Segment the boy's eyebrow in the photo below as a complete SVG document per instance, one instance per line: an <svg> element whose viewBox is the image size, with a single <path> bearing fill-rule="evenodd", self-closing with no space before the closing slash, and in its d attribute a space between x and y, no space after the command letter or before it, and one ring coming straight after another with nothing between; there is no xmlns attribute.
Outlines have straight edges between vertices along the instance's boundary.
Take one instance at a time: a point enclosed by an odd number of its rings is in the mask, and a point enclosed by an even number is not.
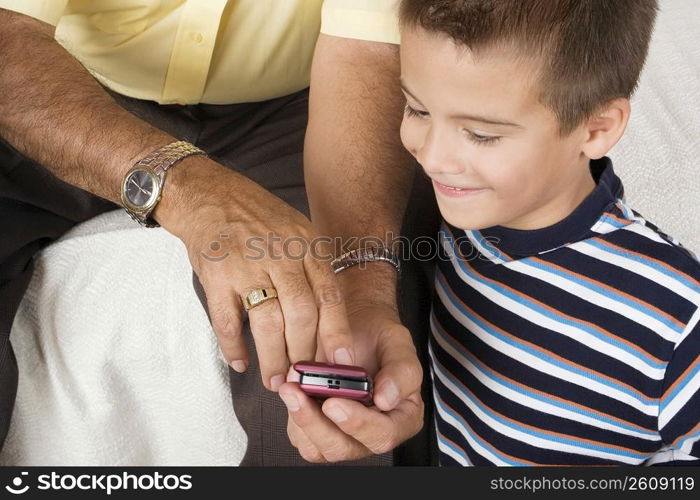
<svg viewBox="0 0 700 500"><path fill-rule="evenodd" d="M516 123L495 119L475 115L463 114L450 115L450 118L457 119L464 119L488 124L511 127L518 128L523 128L523 126ZM421 104L420 100L408 89L402 77L400 83L402 90L420 104Z"/></svg>

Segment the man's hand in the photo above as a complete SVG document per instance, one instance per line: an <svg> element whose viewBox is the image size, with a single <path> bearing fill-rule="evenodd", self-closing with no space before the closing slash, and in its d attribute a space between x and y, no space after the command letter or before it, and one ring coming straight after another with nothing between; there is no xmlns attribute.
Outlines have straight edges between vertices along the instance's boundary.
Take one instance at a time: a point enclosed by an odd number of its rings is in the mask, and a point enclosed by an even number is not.
<svg viewBox="0 0 700 500"><path fill-rule="evenodd" d="M269 300L251 309L248 315L258 354L263 382L267 388L275 391L285 380L290 362L313 359L319 343L326 358L341 364L353 364L354 358L346 311L339 287L328 260L316 259L304 242L312 242L315 236L310 221L302 214L254 182L203 157L190 157L186 168L174 168L169 175L163 200L153 214L161 224L185 243L191 263L205 290L210 317L224 356L235 371L244 371L249 361L243 334L243 299L252 289L276 287L279 299ZM330 255L330 249L322 249L317 243L316 252Z"/></svg>
<svg viewBox="0 0 700 500"><path fill-rule="evenodd" d="M329 398L321 404L304 394L296 383L298 377L294 370L290 371L289 382L281 387L279 393L289 411L288 433L291 443L297 448L304 459L311 462L332 462L358 459L373 454L379 454L389 451L418 432L423 424L423 404L420 394L422 371L408 330L400 324L396 311L390 307L370 304L351 311L350 320L355 339L357 364L367 369L374 377L374 407L367 407L358 402L340 398Z"/></svg>
<svg viewBox="0 0 700 500"><path fill-rule="evenodd" d="M274 260L268 255L255 260L245 258L246 240L254 237L266 242L272 233L284 238L294 237L309 240L314 237L308 219L257 184L204 156L187 157L168 172L161 201L154 212L156 220L185 243L192 265L203 283L216 333L226 360L238 371L244 370L248 360L242 337L242 299L251 289L275 286L280 300L271 300L250 310L250 323L258 347L263 383L272 390L284 381L289 361L314 358L317 340L321 342L326 356L340 363L352 363L353 351L343 301L327 261L311 260ZM119 203L121 182L125 174L139 158L177 139L121 108L83 66L54 39L55 27L24 15L0 8L0 135L19 151L43 165L60 179L103 198ZM227 258L216 262L227 251L231 253Z"/></svg>

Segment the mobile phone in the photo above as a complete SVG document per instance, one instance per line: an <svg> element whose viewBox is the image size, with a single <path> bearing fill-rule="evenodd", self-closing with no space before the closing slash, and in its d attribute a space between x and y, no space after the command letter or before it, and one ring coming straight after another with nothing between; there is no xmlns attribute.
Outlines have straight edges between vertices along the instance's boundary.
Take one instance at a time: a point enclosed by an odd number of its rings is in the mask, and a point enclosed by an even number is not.
<svg viewBox="0 0 700 500"><path fill-rule="evenodd" d="M300 375L299 386L305 393L315 397L325 398L332 397L342 397L360 401L368 405L372 402L372 383L371 378L363 368L357 366L343 365L336 365L317 362L305 361L296 363L292 366Z"/></svg>

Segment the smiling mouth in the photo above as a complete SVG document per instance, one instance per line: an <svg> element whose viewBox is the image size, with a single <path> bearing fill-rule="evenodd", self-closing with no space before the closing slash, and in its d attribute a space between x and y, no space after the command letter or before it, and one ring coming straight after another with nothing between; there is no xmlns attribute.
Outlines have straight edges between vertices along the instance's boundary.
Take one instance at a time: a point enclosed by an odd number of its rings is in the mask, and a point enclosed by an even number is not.
<svg viewBox="0 0 700 500"><path fill-rule="evenodd" d="M486 188L463 188L444 185L434 180L432 181L437 194L443 198L456 199L469 199L473 196L477 196L486 190Z"/></svg>
<svg viewBox="0 0 700 500"><path fill-rule="evenodd" d="M458 187L446 185L439 182L433 179L434 184L441 189L456 192L476 192L482 190L486 188L474 187Z"/></svg>

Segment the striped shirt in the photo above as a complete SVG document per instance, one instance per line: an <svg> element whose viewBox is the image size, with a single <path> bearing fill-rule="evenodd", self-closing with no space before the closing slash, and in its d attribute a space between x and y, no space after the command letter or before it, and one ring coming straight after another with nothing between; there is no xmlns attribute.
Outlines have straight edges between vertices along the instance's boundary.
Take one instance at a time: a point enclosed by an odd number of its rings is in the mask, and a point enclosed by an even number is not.
<svg viewBox="0 0 700 500"><path fill-rule="evenodd" d="M441 465L607 465L700 464L700 264L695 255L626 206L621 183L607 158L590 163L598 186L571 215L551 227L529 231L495 227L479 231L461 230L444 222L440 234L440 251L431 319L430 359Z"/></svg>

